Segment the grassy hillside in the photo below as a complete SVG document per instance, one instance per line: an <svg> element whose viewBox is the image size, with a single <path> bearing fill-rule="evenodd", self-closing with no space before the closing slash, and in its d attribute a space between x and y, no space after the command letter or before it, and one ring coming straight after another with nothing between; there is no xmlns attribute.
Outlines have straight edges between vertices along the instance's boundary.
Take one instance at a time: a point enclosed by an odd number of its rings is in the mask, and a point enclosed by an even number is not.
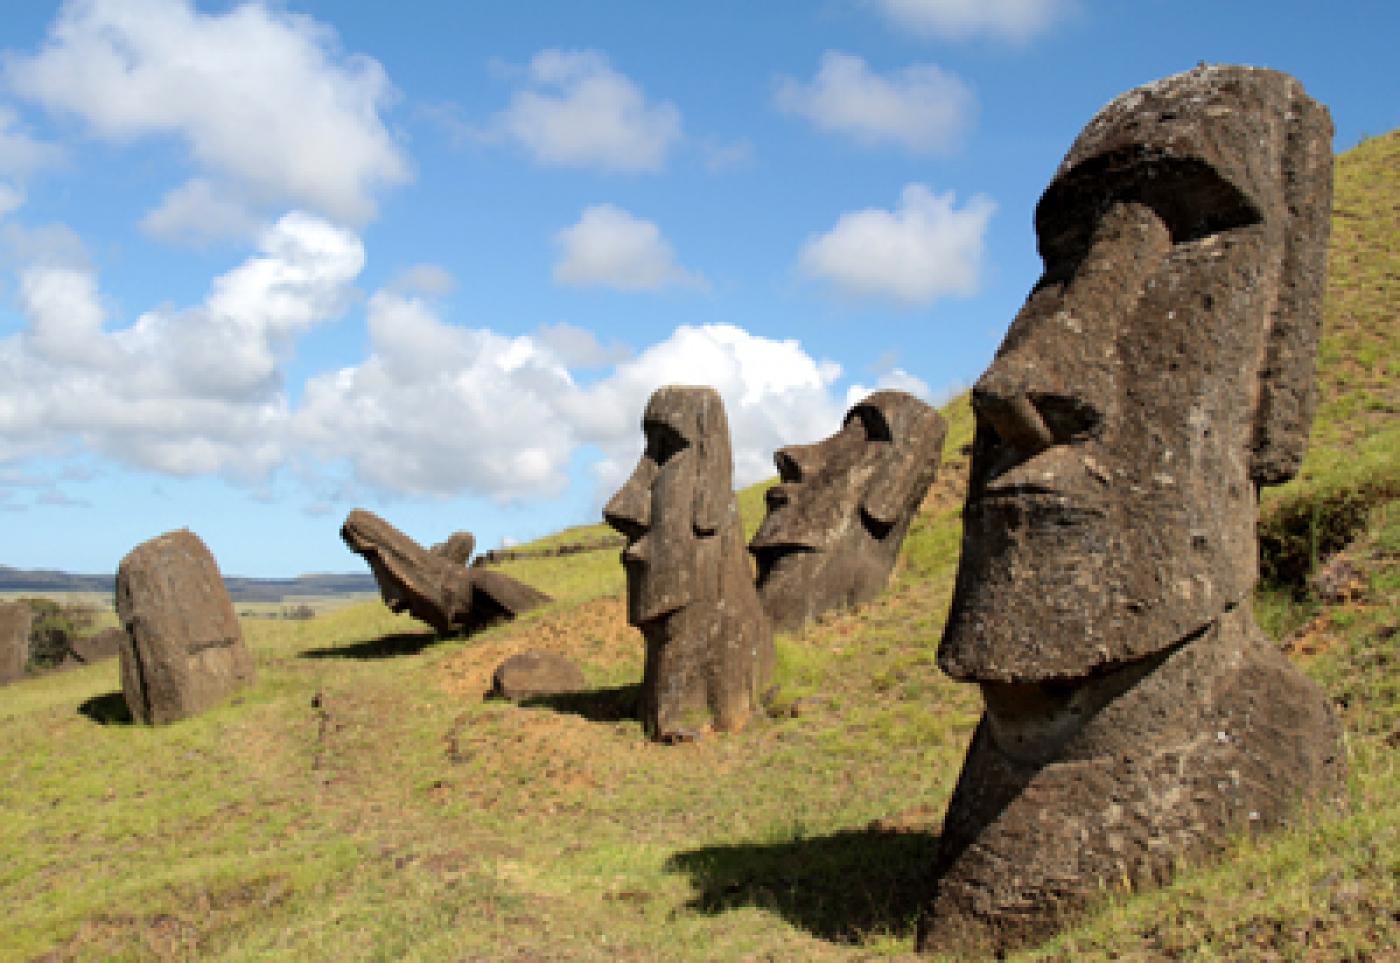
<svg viewBox="0 0 1400 963"><path fill-rule="evenodd" d="M0 959L330 959L841 959L907 955L942 812L978 711L976 691L947 682L933 663L956 560L971 414L962 398L952 403L944 469L911 532L891 591L872 604L779 639L782 696L772 715L739 734L670 748L646 744L630 714L643 646L623 618L621 570L612 551L506 563L502 568L555 594L557 603L468 639L439 640L374 603L343 608L304 622L245 621L261 674L257 686L202 718L155 730L124 725L112 663L27 681L0 691ZM1393 306L1400 302L1400 135L1367 142L1341 159L1317 425L1302 479L1267 497L1263 525L1271 546L1258 608L1304 669L1328 687L1347 723L1351 805L1264 840L1241 839L1223 862L1184 869L1174 886L1146 894L1115 893L1101 913L1024 958L1377 958L1400 953L1400 688L1395 639L1400 630L1400 509L1395 508L1397 349ZM556 648L580 661L593 690L523 707L481 701L493 668L508 654L533 646ZM1321 600L1309 579L1324 561L1345 576L1335 602ZM763 511L758 488L741 498L750 529Z"/></svg>

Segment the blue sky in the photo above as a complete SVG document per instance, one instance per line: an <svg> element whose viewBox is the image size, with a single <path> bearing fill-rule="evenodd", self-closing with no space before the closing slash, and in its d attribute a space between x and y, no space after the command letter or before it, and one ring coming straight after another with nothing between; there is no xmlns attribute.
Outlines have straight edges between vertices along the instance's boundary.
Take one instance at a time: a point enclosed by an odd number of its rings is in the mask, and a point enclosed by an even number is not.
<svg viewBox="0 0 1400 963"><path fill-rule="evenodd" d="M466 527L484 548L590 521L637 456L644 400L659 383L714 383L724 396L734 434L737 485L770 475L773 448L828 435L851 399L874 387L899 386L939 402L977 378L1038 271L1030 213L1059 158L1094 111L1123 90L1206 61L1256 64L1289 71L1333 111L1338 151L1400 125L1400 75L1393 64L1400 6L1391 2L996 0L866 0L546 3L190 2L183 0L90 0L10 5L0 38L0 564L108 572L136 542L182 525L203 536L228 574L274 576L359 569L336 534L350 507L371 507L426 543Z"/></svg>

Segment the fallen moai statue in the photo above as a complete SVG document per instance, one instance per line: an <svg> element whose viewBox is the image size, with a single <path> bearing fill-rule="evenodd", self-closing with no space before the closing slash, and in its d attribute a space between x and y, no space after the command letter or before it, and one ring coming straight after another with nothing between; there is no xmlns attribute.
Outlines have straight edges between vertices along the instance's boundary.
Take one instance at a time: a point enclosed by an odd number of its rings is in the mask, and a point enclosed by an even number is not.
<svg viewBox="0 0 1400 963"><path fill-rule="evenodd" d="M912 518L937 473L946 425L935 409L903 391L877 391L849 409L838 432L817 444L784 447L774 455L780 481L766 492L767 514L749 546L758 566L757 587L762 604L775 629L795 629L825 611L871 600L885 588Z"/></svg>
<svg viewBox="0 0 1400 963"><path fill-rule="evenodd" d="M394 613L406 611L442 634L455 630L469 631L501 619L509 619L549 601L551 597L499 572L474 570L466 566L475 542L469 533L459 532L447 541L427 550L379 516L360 508L350 511L340 531L345 544L368 562L385 603Z"/></svg>
<svg viewBox="0 0 1400 963"><path fill-rule="evenodd" d="M28 603L23 601L0 602L0 684L16 681L25 675L30 653L30 638L33 622L33 612Z"/></svg>
<svg viewBox="0 0 1400 963"><path fill-rule="evenodd" d="M604 507L605 521L628 539L621 557L627 575L628 622L641 630L647 644L641 698L643 727L652 738L667 742L693 740L708 730L730 731L740 728L759 707L760 696L775 667L772 634L754 587L732 486L732 459L727 419L719 394L709 387L663 386L652 393L642 421L647 446L631 477Z"/></svg>
<svg viewBox="0 0 1400 963"><path fill-rule="evenodd" d="M532 649L510 656L497 667L493 674L490 697L519 701L537 697L581 692L586 686L586 681L580 668L571 660L556 652Z"/></svg>
<svg viewBox="0 0 1400 963"><path fill-rule="evenodd" d="M124 628L119 653L123 694L134 721L148 724L163 724L198 714L254 680L254 665L229 596L212 555L200 538L183 528L151 539L134 548L120 563L116 579L116 609Z"/></svg>
<svg viewBox="0 0 1400 963"><path fill-rule="evenodd" d="M1291 77L1270 70L1212 65L1131 90L1103 108L1076 140L1037 207L1036 228L1045 271L971 395L977 420L956 590L938 656L952 678L979 683L986 705L944 820L932 897L920 923L918 945L923 951L999 952L1043 938L1105 891L1164 881L1178 862L1218 849L1239 832L1280 826L1307 803L1339 791L1344 765L1340 726L1324 693L1286 660L1253 622L1250 594L1257 577L1257 488L1291 477L1301 460L1310 422L1331 197L1331 119Z"/></svg>

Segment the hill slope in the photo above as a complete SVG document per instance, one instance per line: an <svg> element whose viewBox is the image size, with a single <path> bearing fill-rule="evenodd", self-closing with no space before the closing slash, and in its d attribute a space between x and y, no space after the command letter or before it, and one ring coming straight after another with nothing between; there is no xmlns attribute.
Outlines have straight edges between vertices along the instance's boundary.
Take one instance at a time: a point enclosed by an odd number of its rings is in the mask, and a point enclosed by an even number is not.
<svg viewBox="0 0 1400 963"><path fill-rule="evenodd" d="M646 744L629 714L641 668L641 639L623 623L622 573L612 552L510 562L503 569L556 595L556 604L468 639L439 640L373 602L305 622L247 622L261 681L231 704L179 725L149 731L122 724L115 667L108 663L0 689L0 898L9 911L0 939L3 958L159 958L834 959L907 954L940 819L980 705L974 690L949 683L933 664L956 561L970 415L965 398L952 402L944 471L910 533L892 589L876 602L780 640L780 710L737 735L674 748ZM1104 910L1029 957L1061 958L1369 958L1400 952L1400 769L1400 696L1395 649L1400 622L1400 510L1395 507L1396 324L1400 134L1368 142L1341 159L1317 428L1302 479L1269 496L1263 526L1271 539L1258 609L1306 670L1327 685L1348 725L1352 805L1265 840L1241 840L1222 862L1184 870L1174 886L1144 895L1114 894ZM521 708L480 700L496 663L530 646L555 647L579 660L594 690ZM1320 599L1311 580L1321 562L1344 571L1343 590ZM762 509L757 488L742 495L749 526Z"/></svg>

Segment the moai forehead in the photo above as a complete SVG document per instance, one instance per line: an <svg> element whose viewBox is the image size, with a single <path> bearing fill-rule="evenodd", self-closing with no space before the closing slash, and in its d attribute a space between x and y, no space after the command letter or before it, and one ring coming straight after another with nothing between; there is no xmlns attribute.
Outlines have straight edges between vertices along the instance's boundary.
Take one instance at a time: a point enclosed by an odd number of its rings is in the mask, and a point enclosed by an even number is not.
<svg viewBox="0 0 1400 963"><path fill-rule="evenodd" d="M1216 64L1177 74L1126 92L1105 106L1077 137L1038 204L1035 219L1039 249L1048 267L1086 250L1102 213L1116 202L1135 201L1150 207L1165 223L1175 244L1249 224L1263 226L1268 256L1281 264L1276 302L1247 321L1268 327L1267 354L1260 366L1251 472L1257 484L1277 484L1293 476L1302 460L1315 401L1313 367L1319 333L1332 199L1332 123L1327 109L1310 98L1296 79L1275 70Z"/></svg>

